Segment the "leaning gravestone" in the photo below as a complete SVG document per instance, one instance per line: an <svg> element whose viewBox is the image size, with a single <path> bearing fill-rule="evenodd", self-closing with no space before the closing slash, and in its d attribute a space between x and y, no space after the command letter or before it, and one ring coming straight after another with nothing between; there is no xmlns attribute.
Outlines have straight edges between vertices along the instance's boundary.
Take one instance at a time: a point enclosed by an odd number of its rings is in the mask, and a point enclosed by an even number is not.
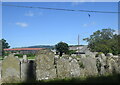
<svg viewBox="0 0 120 85"><path fill-rule="evenodd" d="M54 64L54 53L50 52L52 51L47 50L43 49L45 50L40 50L37 55L36 58L35 62L36 60L36 79L38 80L51 79L56 78L56 70Z"/></svg>
<svg viewBox="0 0 120 85"><path fill-rule="evenodd" d="M16 58L15 58L13 54L10 54L8 57L3 60L2 65L2 82L5 83L10 83L19 82L20 80L20 61Z"/></svg>

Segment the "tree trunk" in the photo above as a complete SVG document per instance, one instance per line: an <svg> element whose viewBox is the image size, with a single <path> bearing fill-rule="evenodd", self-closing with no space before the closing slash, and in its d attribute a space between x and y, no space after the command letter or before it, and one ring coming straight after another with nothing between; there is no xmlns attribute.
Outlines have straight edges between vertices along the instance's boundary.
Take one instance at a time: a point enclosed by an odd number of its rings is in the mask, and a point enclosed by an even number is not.
<svg viewBox="0 0 120 85"><path fill-rule="evenodd" d="M62 56L62 52L61 51L59 56Z"/></svg>

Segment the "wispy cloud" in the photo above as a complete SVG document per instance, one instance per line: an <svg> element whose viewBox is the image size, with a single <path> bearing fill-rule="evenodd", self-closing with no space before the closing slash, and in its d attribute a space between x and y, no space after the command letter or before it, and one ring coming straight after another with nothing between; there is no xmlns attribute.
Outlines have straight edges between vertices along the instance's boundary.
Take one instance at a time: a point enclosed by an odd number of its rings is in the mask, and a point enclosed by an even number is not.
<svg viewBox="0 0 120 85"><path fill-rule="evenodd" d="M43 12L39 12L38 15L43 15Z"/></svg>
<svg viewBox="0 0 120 85"><path fill-rule="evenodd" d="M92 23L89 23L85 24L87 23L83 24L83 28L84 27L92 26L96 24L95 22L90 22Z"/></svg>
<svg viewBox="0 0 120 85"><path fill-rule="evenodd" d="M43 14L43 12L38 12L28 11L23 15L31 17L36 16L44 15Z"/></svg>
<svg viewBox="0 0 120 85"><path fill-rule="evenodd" d="M29 11L25 13L25 16L30 16L31 17L35 15L32 11Z"/></svg>
<svg viewBox="0 0 120 85"><path fill-rule="evenodd" d="M21 27L28 27L28 24L23 22L16 22L16 26L17 25Z"/></svg>
<svg viewBox="0 0 120 85"><path fill-rule="evenodd" d="M74 2L72 2L72 6L77 6L85 2L95 2L97 0L74 0Z"/></svg>

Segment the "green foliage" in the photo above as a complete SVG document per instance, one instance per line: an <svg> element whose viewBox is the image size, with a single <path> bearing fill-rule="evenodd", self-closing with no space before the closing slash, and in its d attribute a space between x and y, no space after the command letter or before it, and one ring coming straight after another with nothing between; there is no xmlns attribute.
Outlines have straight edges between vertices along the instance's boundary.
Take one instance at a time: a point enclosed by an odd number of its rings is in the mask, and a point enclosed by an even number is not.
<svg viewBox="0 0 120 85"><path fill-rule="evenodd" d="M83 39L84 41L85 39L88 43L88 47L89 47L91 51L96 52L102 52L106 54L108 53L112 53L116 55L119 54L120 54L120 47L119 49L120 44L118 42L120 39L120 35L118 35L114 34L115 30L108 28L110 29L102 29L101 31L99 30L93 33L94 34L89 36L91 37Z"/></svg>
<svg viewBox="0 0 120 85"><path fill-rule="evenodd" d="M62 56L62 53L66 53L64 54L68 53L69 48L68 44L63 42L59 42L59 43L55 45L55 49L59 52L60 52L60 56Z"/></svg>
<svg viewBox="0 0 120 85"><path fill-rule="evenodd" d="M18 58L23 58L23 55L27 55L28 59L35 59L35 54L16 54L14 55L20 57Z"/></svg>
<svg viewBox="0 0 120 85"><path fill-rule="evenodd" d="M5 39L1 39L3 40L0 40L1 43L2 41L2 47L3 49L8 48L10 48L9 44L7 43Z"/></svg>
<svg viewBox="0 0 120 85"><path fill-rule="evenodd" d="M15 54L15 56L19 56L17 57L21 58L23 57L23 54Z"/></svg>
<svg viewBox="0 0 120 85"><path fill-rule="evenodd" d="M76 52L76 50L68 50L67 54L72 55L70 54L75 54Z"/></svg>
<svg viewBox="0 0 120 85"><path fill-rule="evenodd" d="M4 50L6 48L10 48L10 47L6 40L5 39L1 39L0 42L0 51L2 54L3 57L5 53Z"/></svg>

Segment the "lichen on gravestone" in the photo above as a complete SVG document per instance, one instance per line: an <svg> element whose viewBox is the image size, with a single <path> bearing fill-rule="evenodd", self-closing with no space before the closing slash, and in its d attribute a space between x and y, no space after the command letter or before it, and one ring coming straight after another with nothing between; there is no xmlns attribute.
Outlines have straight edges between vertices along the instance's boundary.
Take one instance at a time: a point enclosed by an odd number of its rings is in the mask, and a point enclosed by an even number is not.
<svg viewBox="0 0 120 85"><path fill-rule="evenodd" d="M87 57L85 58L81 58L79 62L82 62L84 66L84 71L83 72L85 76L91 76L99 74L98 73L97 67L96 64L96 59L94 58Z"/></svg>
<svg viewBox="0 0 120 85"><path fill-rule="evenodd" d="M20 80L20 63L19 59L15 58L13 54L10 54L8 57L3 60L2 65L2 82L7 83L19 82Z"/></svg>
<svg viewBox="0 0 120 85"><path fill-rule="evenodd" d="M56 78L56 70L54 64L54 55L55 57L54 53L49 50L44 49L42 50L41 50L38 52L35 60L36 64L36 79L38 80L51 79Z"/></svg>
<svg viewBox="0 0 120 85"><path fill-rule="evenodd" d="M69 61L69 59L61 58L57 61L57 72L58 78L67 78L71 77L71 69Z"/></svg>

